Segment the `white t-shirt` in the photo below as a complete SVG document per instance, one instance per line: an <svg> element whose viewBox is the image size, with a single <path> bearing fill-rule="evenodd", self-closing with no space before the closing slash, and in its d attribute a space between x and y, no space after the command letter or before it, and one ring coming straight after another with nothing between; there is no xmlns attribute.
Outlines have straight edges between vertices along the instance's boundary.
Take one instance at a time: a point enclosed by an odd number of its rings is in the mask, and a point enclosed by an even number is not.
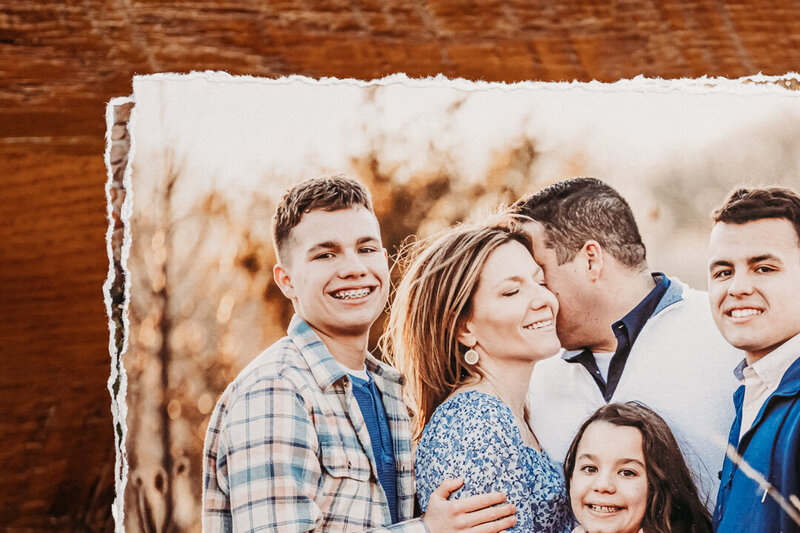
<svg viewBox="0 0 800 533"><path fill-rule="evenodd" d="M341 367L343 371L362 380L367 381L369 380L368 373L366 366L359 370L355 370L348 367L342 364L337 361L337 364Z"/></svg>

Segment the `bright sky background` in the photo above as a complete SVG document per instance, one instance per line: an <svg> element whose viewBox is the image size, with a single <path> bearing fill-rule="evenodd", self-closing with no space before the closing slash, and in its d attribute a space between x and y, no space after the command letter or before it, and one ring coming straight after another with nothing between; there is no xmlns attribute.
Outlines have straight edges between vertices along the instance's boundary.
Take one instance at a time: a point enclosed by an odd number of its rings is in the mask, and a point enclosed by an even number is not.
<svg viewBox="0 0 800 533"><path fill-rule="evenodd" d="M155 75L134 79L134 189L144 192L133 203L146 202L147 177L159 175L164 147L172 147L191 177L180 193L187 206L211 186L224 191L234 200L256 190L278 196L289 184L311 176L350 171L351 159L366 154L372 146L380 146L381 164L393 169L398 180L441 164L441 153L447 153L451 172L467 181L482 180L493 156L523 134L533 139L538 156L530 177L538 183L557 181L577 173L602 178L618 188L631 202L650 250L650 262L673 267L687 259L692 263L689 279L701 282L696 255L702 255L702 238L690 246L676 240L662 244L664 233L675 236L670 222L681 218L681 213L668 213L652 223L644 215L656 208L660 194L655 186L669 175L687 186L705 180L780 183L800 188L800 93L769 85L744 84L725 80L630 80L611 85L535 83L507 85L438 79L414 80L392 77L370 85L361 82L294 78L275 80L230 76L223 73L196 73L189 75ZM688 189L686 202L702 202L701 211L721 202L723 198L697 200Z"/></svg>

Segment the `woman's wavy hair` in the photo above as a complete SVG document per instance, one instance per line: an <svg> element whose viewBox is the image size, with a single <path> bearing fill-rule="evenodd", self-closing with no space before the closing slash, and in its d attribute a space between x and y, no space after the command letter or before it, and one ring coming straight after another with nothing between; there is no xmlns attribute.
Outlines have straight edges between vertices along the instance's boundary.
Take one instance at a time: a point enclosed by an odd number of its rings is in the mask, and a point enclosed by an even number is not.
<svg viewBox="0 0 800 533"><path fill-rule="evenodd" d="M676 439L665 421L655 412L640 402L631 401L623 403L611 403L600 408L583 423L569 447L564 464L564 471L568 494L570 489L572 476L576 463L577 448L588 426L595 422L603 421L617 426L637 428L642 436L642 445L648 488L648 500L641 528L648 533L711 533L711 522L709 514L699 497L697 488Z"/></svg>
<svg viewBox="0 0 800 533"><path fill-rule="evenodd" d="M406 378L405 398L412 411L412 430L414 442L420 438L423 429L435 410L453 391L469 381L483 377L478 365L467 365L463 360L463 353L469 348L458 342L457 337L463 322L471 316L473 297L484 265L489 255L500 246L509 242L519 242L530 252L531 242L529 235L512 218L499 214L483 224L460 224L423 240L406 244L401 251L397 263L401 270L402 278L395 290L390 312L380 344L383 352Z"/></svg>

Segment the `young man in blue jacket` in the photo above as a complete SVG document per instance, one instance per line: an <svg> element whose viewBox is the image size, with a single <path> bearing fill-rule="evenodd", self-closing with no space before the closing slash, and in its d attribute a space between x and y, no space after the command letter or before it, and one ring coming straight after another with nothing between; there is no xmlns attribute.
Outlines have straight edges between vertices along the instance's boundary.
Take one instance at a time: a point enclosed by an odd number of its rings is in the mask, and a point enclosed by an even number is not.
<svg viewBox="0 0 800 533"><path fill-rule="evenodd" d="M711 233L709 255L709 297L715 322L727 341L745 352L745 360L733 371L742 384L733 396L736 414L729 437L729 449L736 449L736 454L725 458L713 522L714 530L719 533L746 532L800 532L800 417L800 197L788 188L737 189L713 215L715 225ZM755 476L735 460L736 455L756 471ZM768 486L753 477L766 479Z"/></svg>

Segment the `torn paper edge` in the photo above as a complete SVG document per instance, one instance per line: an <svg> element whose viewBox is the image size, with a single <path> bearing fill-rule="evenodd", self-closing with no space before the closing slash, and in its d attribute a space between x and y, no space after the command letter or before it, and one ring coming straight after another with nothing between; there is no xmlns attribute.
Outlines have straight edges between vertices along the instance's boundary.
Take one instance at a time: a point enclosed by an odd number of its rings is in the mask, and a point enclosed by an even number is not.
<svg viewBox="0 0 800 533"><path fill-rule="evenodd" d="M412 88L440 88L444 87L471 92L499 89L504 90L536 89L543 90L585 90L603 92L614 92L633 91L655 93L679 91L697 94L726 93L745 95L779 93L786 95L800 96L800 91L792 90L791 83L800 84L800 74L794 71L781 75L766 76L760 73L738 78L710 77L669 79L659 78L649 78L641 75L628 79L621 79L614 82L602 82L594 80L589 82L571 81L525 81L509 83L498 81L469 80L464 78L448 78L442 74L421 78L409 78L405 73L397 73L367 81L348 78L323 77L318 79L300 75L293 75L271 78L243 75L233 75L223 71L206 70L187 73L161 73L133 76L134 96L139 83L164 80L185 81L202 80L215 83L257 83L267 85L285 85L298 82L314 85L351 85L360 87L400 85Z"/></svg>
<svg viewBox="0 0 800 533"><path fill-rule="evenodd" d="M131 166L134 149L134 140L131 134L134 115L132 109L126 128L128 132L129 148L123 173L122 186L124 197L119 214L122 225L123 236L120 257L120 266L123 278L123 298L119 309L115 311L111 291L116 279L113 239L115 227L114 208L111 195L114 184L114 170L111 163L111 152L113 144L112 134L115 123L115 107L134 102L133 97L119 97L111 99L106 108L106 146L104 155L107 174L105 189L108 226L106 233L106 247L109 264L108 274L103 287L104 300L108 317L109 339L109 352L111 359L111 370L107 385L111 400L115 445L114 485L115 493L112 509L116 532L124 533L124 493L128 475L128 466L125 444L127 433L126 419L127 415L126 395L127 391L127 376L122 359L123 354L127 351L129 330L128 307L130 300L130 277L127 267L127 261L131 246L130 219L132 208ZM116 345L117 329L115 313L118 311L121 322L121 332L122 344L118 352ZM113 390L118 383L117 393Z"/></svg>
<svg viewBox="0 0 800 533"><path fill-rule="evenodd" d="M301 83L309 85L370 87L401 86L412 88L448 88L469 92L493 90L539 90L564 91L585 90L595 92L640 92L660 94L679 91L694 94L717 94L724 93L742 95L775 94L792 97L800 97L800 91L792 89L791 85L800 86L800 75L796 72L768 76L759 74L737 78L711 77L668 79L638 76L613 82L545 81L525 81L509 83L498 81L471 80L463 78L449 78L441 74L422 78L411 78L401 72L366 81L352 78L314 77L292 75L275 78L233 74L223 71L206 70L187 73L159 73L133 76L133 96L113 98L108 104L106 111L106 141L105 160L107 171L106 193L108 226L106 237L109 271L103 289L109 324L109 351L111 358L111 372L108 382L114 426L116 451L115 468L115 497L112 509L117 532L124 532L124 492L126 488L129 468L125 446L127 434L126 417L127 376L122 359L128 348L129 329L128 306L130 301L131 281L127 265L131 244L130 220L132 212L132 166L135 143L133 133L136 111L134 106L126 126L130 145L122 180L125 193L120 215L123 227L123 237L120 261L123 274L123 301L121 305L122 343L120 350L116 350L116 327L113 304L110 291L115 281L113 246L114 218L111 196L114 174L111 164L112 131L115 124L114 107L128 103L135 104L136 89L140 84L159 81L205 81L211 83L254 83L265 86ZM115 396L114 387L118 381L119 388Z"/></svg>

